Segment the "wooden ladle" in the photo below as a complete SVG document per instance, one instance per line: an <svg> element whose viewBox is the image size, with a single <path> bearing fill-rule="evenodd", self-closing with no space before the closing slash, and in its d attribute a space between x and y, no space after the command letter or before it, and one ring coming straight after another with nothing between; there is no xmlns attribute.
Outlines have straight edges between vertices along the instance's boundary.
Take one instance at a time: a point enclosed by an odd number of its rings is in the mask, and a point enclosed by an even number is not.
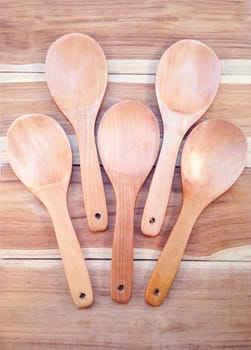
<svg viewBox="0 0 251 350"><path fill-rule="evenodd" d="M164 300L169 290L174 279L187 244L193 225L200 214L206 206L230 188L238 178L244 168L247 152L247 144L245 136L239 128L231 123L224 120L216 119L204 122L198 125L190 134L184 146L181 161L181 169L183 192L183 204L177 221L161 254L153 272L147 287L145 295L145 300L150 304L155 306L161 304Z"/></svg>
<svg viewBox="0 0 251 350"><path fill-rule="evenodd" d="M66 276L73 301L78 308L86 307L92 304L93 300L93 296L91 284L88 272L82 252L69 216L67 205L67 194L72 168L72 156L70 144L63 130L57 122L48 116L37 114L31 114L22 116L14 121L9 130L7 136L7 148L9 160L12 167L17 176L40 201L44 204L51 216Z"/></svg>
<svg viewBox="0 0 251 350"><path fill-rule="evenodd" d="M98 133L98 146L102 162L113 186L116 198L116 216L112 252L111 291L112 300L123 303L128 302L131 296L133 280L133 253L134 231L134 208L137 195L143 183L155 162L159 147L159 128L156 119L151 111L143 105L135 102L125 101L112 106L104 115L101 121Z"/></svg>
<svg viewBox="0 0 251 350"><path fill-rule="evenodd" d="M95 40L85 34L71 33L63 36L56 40L49 48L46 59L46 76L48 87L54 100L58 106L71 123L75 131L77 137L79 149L83 194L86 214L89 227L92 231L102 231L106 229L108 222L108 217L104 190L95 141L94 131L97 114L103 99L107 84L107 65L105 56L101 48Z"/></svg>
<svg viewBox="0 0 251 350"><path fill-rule="evenodd" d="M183 137L190 127L201 117L211 104L216 94L218 88L220 77L220 63L215 53L207 46L199 41L191 40L181 40L169 47L161 57L157 70L155 87L156 91L156 95L163 122L163 141L160 153L147 198L143 214L141 226L142 232L146 235L152 236L156 235L160 232L164 219L169 198L178 151Z"/></svg>

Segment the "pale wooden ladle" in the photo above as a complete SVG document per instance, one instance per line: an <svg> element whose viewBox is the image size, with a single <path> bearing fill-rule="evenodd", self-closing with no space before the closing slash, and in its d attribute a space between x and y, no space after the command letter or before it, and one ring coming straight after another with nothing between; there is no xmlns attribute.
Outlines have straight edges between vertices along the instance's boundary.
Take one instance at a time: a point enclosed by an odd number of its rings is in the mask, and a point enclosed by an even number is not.
<svg viewBox="0 0 251 350"><path fill-rule="evenodd" d="M112 300L123 303L128 302L131 296L133 281L133 262L134 228L134 208L137 195L143 183L155 162L159 147L159 129L157 121L152 112L146 107L140 103L125 101L112 106L104 115L101 121L98 133L98 146L102 162L113 186L116 198L116 216L112 252L111 291Z"/></svg>
<svg viewBox="0 0 251 350"><path fill-rule="evenodd" d="M72 168L72 156L70 144L63 130L57 122L51 118L47 116L39 114L31 114L22 116L14 121L9 130L7 136L7 150L10 163L17 176L40 201L44 204L51 216L66 276L73 301L78 308L87 307L93 303L93 294L89 275L81 249L69 216L67 205L67 194Z"/></svg>
<svg viewBox="0 0 251 350"><path fill-rule="evenodd" d="M87 35L76 33L71 33L63 36L56 40L49 48L46 59L46 77L49 90L57 105L71 123L75 131L77 137L79 149L83 194L86 214L89 227L92 231L102 231L106 229L108 222L108 216L105 195L99 163L96 147L94 131L97 114L103 99L107 84L107 65L104 53L96 41Z"/></svg>
<svg viewBox="0 0 251 350"><path fill-rule="evenodd" d="M238 127L231 123L224 120L217 119L204 122L198 125L191 133L188 137L183 149L181 161L181 169L183 193L183 202L180 214L155 267L147 287L145 295L145 300L150 304L156 306L160 305L164 300L171 286L177 272L193 226L197 218L206 206L230 188L238 178L244 168L247 152L247 142L243 133Z"/></svg>
<svg viewBox="0 0 251 350"><path fill-rule="evenodd" d="M207 46L199 41L191 40L182 40L172 45L165 51L160 60L157 70L155 87L157 99L163 123L163 141L160 153L147 198L143 214L141 226L142 231L145 235L154 236L160 232L164 219L169 198L178 151L183 137L190 127L201 117L211 104L216 94L218 88L220 77L220 63L215 53Z"/></svg>

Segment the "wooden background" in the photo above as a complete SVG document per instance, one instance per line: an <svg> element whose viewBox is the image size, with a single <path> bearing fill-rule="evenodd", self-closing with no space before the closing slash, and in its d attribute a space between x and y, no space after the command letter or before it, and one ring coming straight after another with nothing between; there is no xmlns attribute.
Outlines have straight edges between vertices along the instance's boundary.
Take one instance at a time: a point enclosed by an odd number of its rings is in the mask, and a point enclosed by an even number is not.
<svg viewBox="0 0 251 350"><path fill-rule="evenodd" d="M89 1L52 1L40 0L14 1L0 0L0 346L0 350L112 349L251 349L251 129L251 1L169 1L159 0L131 1L99 0ZM140 233L140 221L150 179L146 183L138 198L135 214L135 279L133 296L129 304L121 305L112 302L109 295L109 281L112 234L114 225L115 203L111 186L103 171L109 211L109 229L103 233L93 234L88 230L82 198L77 148L71 127L52 101L45 82L44 63L47 50L52 41L68 32L87 33L95 38L103 47L109 63L109 85L99 117L113 104L124 99L141 101L151 107L160 121L154 90L154 75L159 57L169 45L180 39L191 38L201 40L215 50L222 63L222 76L219 91L213 104L202 119L225 118L237 124L246 135L249 145L249 154L245 171L232 189L212 203L201 215L194 228L179 272L167 299L161 307L155 308L146 305L143 298L146 285L157 258L177 217L182 197L180 182L180 170L177 165L169 206L161 235L153 239L145 237ZM71 140L74 153L73 175L69 192L69 204L70 214L89 267L95 295L95 303L90 309L77 310L73 305L66 283L50 218L42 205L18 180L8 164L6 152L6 133L11 122L20 115L33 112L45 113L53 117L61 124Z"/></svg>

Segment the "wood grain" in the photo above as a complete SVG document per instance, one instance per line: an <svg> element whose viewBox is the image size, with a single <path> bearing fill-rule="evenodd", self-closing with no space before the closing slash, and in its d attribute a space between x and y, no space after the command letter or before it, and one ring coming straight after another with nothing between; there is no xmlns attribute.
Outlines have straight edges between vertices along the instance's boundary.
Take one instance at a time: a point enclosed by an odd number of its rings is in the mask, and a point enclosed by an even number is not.
<svg viewBox="0 0 251 350"><path fill-rule="evenodd" d="M195 225L185 253L191 259L195 260L200 257L207 259L214 258L214 254L218 252L215 259L219 259L221 251L224 255L226 249L235 248L227 258L229 260L236 259L235 255L240 260L246 256L246 251L239 255L238 248L242 251L243 247L251 244L251 225L250 210L251 192L249 184L251 179L251 169L246 169L237 182L230 190L211 204L201 215ZM9 166L3 166L1 170L0 193L0 225L1 229L0 242L2 253L8 256L8 250L30 250L53 249L57 248L53 227L47 212L40 202L18 181ZM74 166L69 193L68 205L73 224L81 246L88 248L112 248L112 233L114 229L115 215L115 200L112 188L103 171L109 216L109 225L107 231L96 235L89 231L83 206L81 188L79 166ZM147 192L150 182L149 177L138 198L135 210L135 247L145 249L140 258L150 258L158 256L177 218L180 208L182 198L179 169L176 169L175 177L170 199L170 204L166 214L166 218L160 236L153 238L144 237L140 230L140 223ZM103 254L101 249L98 254ZM102 259L101 255L95 256ZM151 251L155 252L154 256Z"/></svg>
<svg viewBox="0 0 251 350"><path fill-rule="evenodd" d="M110 183L102 170L108 202L109 220L108 231L95 235L88 231L81 190L79 166L74 166L69 195L70 214L89 267L94 286L95 302L91 309L78 311L72 305L66 283L51 221L45 209L18 181L7 163L5 148L5 135L12 121L22 114L31 112L49 114L61 124L71 139L74 131L52 101L45 83L44 67L45 57L50 44L61 35L72 32L88 33L100 43L108 59L109 71L108 88L98 121L111 105L124 99L132 99L146 104L155 112L161 126L153 85L157 63L162 53L175 41L186 38L201 40L212 48L220 58L222 66L221 84L217 97L203 119L225 118L237 124L250 140L251 134L251 39L251 14L249 1L187 1L147 0L143 2L105 0L83 1L60 1L30 0L25 2L1 0L0 8L0 246L0 350L75 350L95 348L100 349L181 349L188 350L251 349L250 297L251 225L250 212L251 194L250 190L251 170L247 169L233 188L209 206L202 214L194 228L176 280L166 303L157 310L146 305L143 300L144 290L155 262L178 215L181 199L179 169L176 170L169 208L163 230L159 236L151 240L140 233L140 221L150 180L146 182L139 196L135 211L135 283L131 302L125 306L112 303L109 294L109 280L111 251L115 212L115 199ZM79 164L78 155L75 151L75 164ZM76 141L71 144L76 150Z"/></svg>
<svg viewBox="0 0 251 350"><path fill-rule="evenodd" d="M68 134L73 132L69 123L56 106L52 100L45 82L38 83L17 83L13 84L9 83L4 84L0 84L0 136L5 136L12 121L20 115L30 112L35 113L43 113L53 117L57 120ZM251 101L249 97L251 92L251 85L232 84L221 85L214 101L212 105L203 117L203 119L216 118L226 118L239 126L247 136L251 136L251 116L249 112L251 109ZM101 109L98 122L106 110L114 104L122 100L134 100L145 104L152 109L160 121L158 108L153 85L149 84L111 83L110 82Z"/></svg>
<svg viewBox="0 0 251 350"><path fill-rule="evenodd" d="M59 122L68 135L72 135L74 132L70 124L58 109L51 98L45 83L11 83L7 84L0 84L0 100L4 102L0 104L0 163L8 163L6 151L6 141L5 136L11 123L19 116L26 113L43 113L51 116ZM249 97L251 90L251 85L232 84L221 85L215 100L210 108L204 115L202 120L210 119L215 117L229 120L239 126L243 131L247 137L251 137L251 116L249 112L251 109L251 101ZM150 107L157 117L161 128L161 137L162 133L161 120L154 91L153 85L143 84L109 83L107 92L97 122L96 131L103 114L111 105L122 100L135 100L143 103ZM79 153L75 137L69 136L71 141L74 154L74 164L79 164ZM249 153L247 165L251 166L251 139L249 139Z"/></svg>
<svg viewBox="0 0 251 350"><path fill-rule="evenodd" d="M109 295L109 283L110 261L88 261L88 266L91 276L95 293L95 302L92 308L77 311L71 303L60 261L40 260L34 261L11 261L1 260L0 265L0 292L1 296L0 309L1 320L0 325L0 349L28 350L33 349L59 350L80 349L133 349L223 349L247 349L251 347L250 327L251 311L251 300L250 296L251 284L250 276L251 270L250 263L222 262L183 262L168 298L161 308L153 308L144 303L143 297L144 289L154 264L150 261L135 261L135 282L133 295L130 303L123 305L112 302Z"/></svg>
<svg viewBox="0 0 251 350"><path fill-rule="evenodd" d="M50 43L63 34L73 32L79 32L88 34L98 41L104 49L107 58L143 58L158 59L165 48L175 41L185 38L197 39L212 47L220 58L251 58L250 8L248 1L209 1L201 0L194 2L188 2L184 0L172 1L161 0L157 2L147 0L141 3L130 1L119 1L107 0L105 3L99 0L81 2L74 0L70 3L58 1L49 2L44 0L31 0L21 7L18 1L14 1L10 4L8 0L2 0L1 7L2 28L0 39L0 63L29 63L44 62L45 56Z"/></svg>

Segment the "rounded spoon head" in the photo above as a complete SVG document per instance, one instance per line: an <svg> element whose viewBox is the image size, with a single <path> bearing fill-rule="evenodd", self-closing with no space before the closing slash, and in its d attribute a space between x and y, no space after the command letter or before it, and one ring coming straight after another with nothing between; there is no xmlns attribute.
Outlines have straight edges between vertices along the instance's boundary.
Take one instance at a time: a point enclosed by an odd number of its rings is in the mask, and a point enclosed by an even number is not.
<svg viewBox="0 0 251 350"><path fill-rule="evenodd" d="M144 180L155 162L159 147L159 129L157 121L153 114L147 107L140 103L127 101L112 106L105 114L102 118L98 132L98 143L100 155L104 165L105 169L113 184L116 184L123 180L123 177L133 178L137 188Z"/></svg>
<svg viewBox="0 0 251 350"><path fill-rule="evenodd" d="M72 156L70 144L63 130L57 122L50 117L40 114L31 114L22 116L14 121L9 130L7 136L7 148L9 160L12 167L19 179L30 189L37 190L42 187L57 183L68 185L71 173L72 165Z"/></svg>
<svg viewBox="0 0 251 350"><path fill-rule="evenodd" d="M237 126L225 120L217 119L213 119L201 123L195 128L192 131L188 137L183 149L181 160L181 169L184 194L189 193L195 193L210 202L230 188L238 178L244 168L247 154L247 142L244 134Z"/></svg>
<svg viewBox="0 0 251 350"><path fill-rule="evenodd" d="M167 49L162 56L158 65L155 88L158 101L161 110L162 104L171 111L181 114L190 115L194 115L198 118L202 115L212 102L216 94L218 88L220 77L220 63L214 51L204 44L199 41L187 39L177 42ZM161 117L164 117L163 112Z"/></svg>
<svg viewBox="0 0 251 350"><path fill-rule="evenodd" d="M55 101L59 107L74 126L80 117L90 117L86 115L83 112L89 111L91 116L96 118L96 113L102 101L107 85L107 65L105 56L103 51L97 42L87 35L78 33L71 33L61 37L51 44L46 57L46 78L49 89Z"/></svg>

